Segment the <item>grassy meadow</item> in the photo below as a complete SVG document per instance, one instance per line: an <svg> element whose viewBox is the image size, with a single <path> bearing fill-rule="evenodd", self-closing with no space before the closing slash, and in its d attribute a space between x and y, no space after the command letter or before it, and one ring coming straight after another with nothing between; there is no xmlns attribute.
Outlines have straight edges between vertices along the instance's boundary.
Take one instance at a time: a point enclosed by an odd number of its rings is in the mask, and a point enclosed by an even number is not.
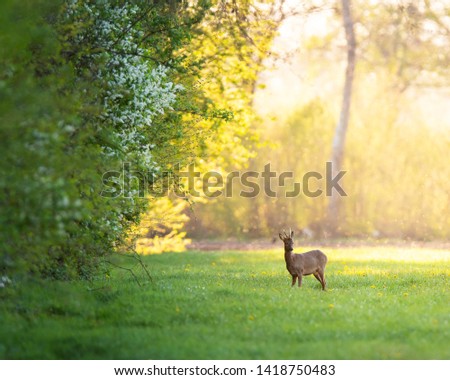
<svg viewBox="0 0 450 380"><path fill-rule="evenodd" d="M31 282L0 288L0 358L5 359L401 359L450 359L450 295L449 290L450 268L448 251L422 248L355 247L324 250L329 259L326 274L329 290L322 292L318 281L312 276L305 276L302 289L291 288L281 249L258 251L229 251L170 253L143 257L154 279L150 283L136 266L136 272L143 284L140 288L128 272L116 268L111 274L93 282ZM120 265L132 267L134 263L121 258Z"/></svg>

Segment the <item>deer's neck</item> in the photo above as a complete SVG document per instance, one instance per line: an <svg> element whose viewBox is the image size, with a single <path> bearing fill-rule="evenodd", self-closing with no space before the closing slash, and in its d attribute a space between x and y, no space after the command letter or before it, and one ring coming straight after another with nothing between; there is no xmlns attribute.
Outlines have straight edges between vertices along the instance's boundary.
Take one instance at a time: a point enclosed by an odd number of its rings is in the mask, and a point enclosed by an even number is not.
<svg viewBox="0 0 450 380"><path fill-rule="evenodd" d="M285 248L285 258L286 264L292 264L292 258L293 250L286 250Z"/></svg>

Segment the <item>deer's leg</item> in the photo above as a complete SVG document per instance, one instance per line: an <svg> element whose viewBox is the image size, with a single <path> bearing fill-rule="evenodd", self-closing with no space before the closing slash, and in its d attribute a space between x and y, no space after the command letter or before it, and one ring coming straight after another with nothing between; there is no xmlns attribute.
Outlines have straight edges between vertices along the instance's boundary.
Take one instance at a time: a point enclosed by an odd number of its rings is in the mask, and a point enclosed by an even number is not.
<svg viewBox="0 0 450 380"><path fill-rule="evenodd" d="M322 280L322 279L319 274L319 272L315 273L313 273L314 277L321 283L323 289L324 286Z"/></svg>
<svg viewBox="0 0 450 380"><path fill-rule="evenodd" d="M322 290L325 290L326 284L325 278L324 276L324 272L322 271L318 271L318 274L320 278L320 281L322 285Z"/></svg>
<svg viewBox="0 0 450 380"><path fill-rule="evenodd" d="M298 276L298 287L300 288L302 284L302 273L299 273Z"/></svg>
<svg viewBox="0 0 450 380"><path fill-rule="evenodd" d="M298 276L296 275L292 275L292 288L295 284Z"/></svg>

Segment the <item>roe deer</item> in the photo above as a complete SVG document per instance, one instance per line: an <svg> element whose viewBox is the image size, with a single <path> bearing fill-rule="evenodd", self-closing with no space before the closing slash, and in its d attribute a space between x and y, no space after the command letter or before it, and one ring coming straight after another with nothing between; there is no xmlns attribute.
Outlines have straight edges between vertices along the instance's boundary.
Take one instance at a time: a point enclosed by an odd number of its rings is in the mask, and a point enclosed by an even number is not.
<svg viewBox="0 0 450 380"><path fill-rule="evenodd" d="M308 252L301 254L297 254L293 253L293 247L294 243L293 238L294 232L292 231L288 235L284 230L283 233L279 233L279 237L284 243L286 268L292 276L292 286L294 286L298 277L298 286L301 287L302 283L302 276L313 274L316 279L321 283L323 291L325 289L326 283L324 275L325 268L327 261L327 256L319 250L308 251Z"/></svg>

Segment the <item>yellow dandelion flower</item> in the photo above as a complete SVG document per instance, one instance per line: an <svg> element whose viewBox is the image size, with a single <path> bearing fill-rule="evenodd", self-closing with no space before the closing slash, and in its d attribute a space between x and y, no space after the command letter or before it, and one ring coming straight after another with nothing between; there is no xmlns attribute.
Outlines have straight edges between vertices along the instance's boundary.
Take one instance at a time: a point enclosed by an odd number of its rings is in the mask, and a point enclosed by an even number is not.
<svg viewBox="0 0 450 380"><path fill-rule="evenodd" d="M333 309L334 308L334 304L330 304L328 305L330 309Z"/></svg>
<svg viewBox="0 0 450 380"><path fill-rule="evenodd" d="M254 321L255 320L255 316L251 315L250 315L248 319L252 321Z"/></svg>

